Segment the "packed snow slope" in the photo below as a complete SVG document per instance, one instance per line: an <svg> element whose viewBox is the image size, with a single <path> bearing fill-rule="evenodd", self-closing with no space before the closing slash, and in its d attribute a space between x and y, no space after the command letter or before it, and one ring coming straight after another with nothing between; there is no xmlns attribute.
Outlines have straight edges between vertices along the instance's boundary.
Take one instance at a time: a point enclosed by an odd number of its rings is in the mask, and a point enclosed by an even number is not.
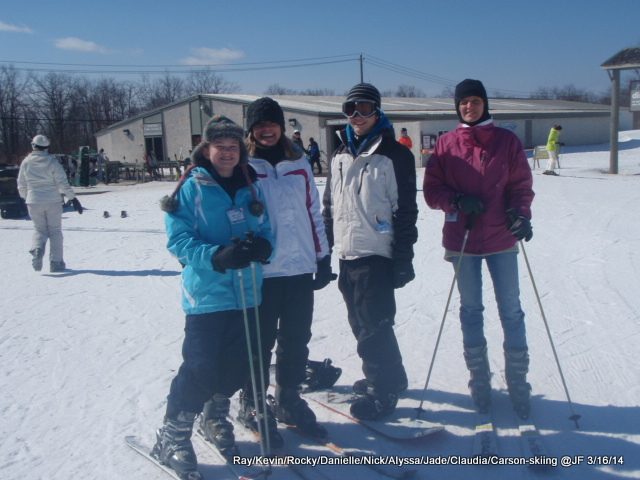
<svg viewBox="0 0 640 480"><path fill-rule="evenodd" d="M65 258L69 271L59 274L32 271L29 252L33 228L30 219L0 220L2 251L0 285L0 478L7 480L54 479L98 480L163 479L166 475L124 445L124 435L140 435L150 444L162 420L170 382L180 364L184 317L180 307L180 264L167 252L164 219L157 200L174 189L175 182L165 181L134 185L111 185L76 189L86 210L82 216L69 209L64 213ZM609 175L609 145L564 148L559 177L542 176L540 168L534 170L533 239L525 246L574 409L569 404L525 263L520 254L521 297L526 314L531 360L530 381L533 387L533 418L553 459L569 456L576 466L550 468L545 475L579 479L640 478L640 210L640 130L620 133L620 175ZM426 395L424 419L446 425L446 431L420 441L405 444L377 438L362 427L312 405L337 445L373 450L377 455L470 457L473 441L474 416L457 317L458 295L454 292ZM419 239L415 249L416 280L397 292L396 330L411 383L405 395L419 404L453 276L453 267L443 260L441 243L442 213L428 209L419 191ZM338 286L334 283L317 293L311 359L331 358L344 372L337 385L346 387L363 376ZM503 380L502 335L489 278L485 271L486 326L494 389L494 420L501 455L517 458L523 453ZM417 478L445 479L536 478L538 473L523 466L436 465L419 467ZM317 466L324 478L372 479L379 475L362 466ZM229 478L227 469L219 465L197 444L206 478ZM312 457L329 453L285 430L285 442ZM272 478L295 478L290 470L280 468ZM574 412L580 415L579 428L567 418ZM318 178L318 189L324 190L324 178ZM417 172L420 186L424 171Z"/></svg>

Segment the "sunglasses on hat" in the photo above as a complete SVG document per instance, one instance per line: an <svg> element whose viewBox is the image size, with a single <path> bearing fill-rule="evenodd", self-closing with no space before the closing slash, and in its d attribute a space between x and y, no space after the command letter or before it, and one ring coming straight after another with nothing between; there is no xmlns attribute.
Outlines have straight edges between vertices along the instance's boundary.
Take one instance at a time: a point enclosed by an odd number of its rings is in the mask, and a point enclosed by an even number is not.
<svg viewBox="0 0 640 480"><path fill-rule="evenodd" d="M364 118L368 118L379 112L375 103L370 101L348 101L342 104L342 111L345 116L350 119L355 117L356 113L357 114Z"/></svg>

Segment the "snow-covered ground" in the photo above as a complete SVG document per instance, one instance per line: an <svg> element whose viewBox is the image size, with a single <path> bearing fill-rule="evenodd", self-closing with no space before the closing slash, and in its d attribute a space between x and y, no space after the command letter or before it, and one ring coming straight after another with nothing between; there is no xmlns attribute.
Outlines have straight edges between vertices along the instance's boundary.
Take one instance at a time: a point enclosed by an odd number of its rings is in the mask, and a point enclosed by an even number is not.
<svg viewBox="0 0 640 480"><path fill-rule="evenodd" d="M64 214L65 258L69 271L59 275L32 271L29 252L33 224L28 219L0 221L2 256L0 263L0 478L8 480L43 479L164 479L166 475L124 445L124 435L142 435L149 443L162 420L169 384L180 363L184 318L179 303L180 265L166 251L163 215L158 206L159 198L173 189L175 182L157 182L140 185L76 188L87 211L81 216L70 210ZM541 176L542 169L534 170L533 240L525 245L576 413L582 416L579 429L569 420L570 410L530 280L521 257L521 286L530 346L534 417L551 457L583 458L578 466L553 468L547 475L583 479L640 478L640 281L640 131L620 133L620 175L608 175L609 145L565 148L560 178ZM422 418L447 425L445 432L409 444L373 439L365 429L313 406L334 440L343 447L369 447L383 454L410 456L471 455L474 421L456 311L458 299L454 293L426 397L427 412ZM444 260L441 242L442 213L429 210L420 195L419 240L416 249L416 280L397 292L397 332L410 380L407 396L419 402L454 272ZM335 282L317 294L311 358L319 360L329 357L345 371L337 384L349 385L362 376L341 296ZM494 375L495 422L501 455L522 456L515 419L500 375ZM523 467L421 466L417 478L519 478L539 476ZM486 283L486 322L493 371L502 372L501 332L489 279ZM367 468L322 466L318 469L327 478L371 479L377 475ZM310 456L326 453L292 433L284 432L286 445L302 444ZM206 478L228 478L224 466L204 468ZM295 478L290 471L278 469L272 478ZM624 465L598 465L612 456ZM203 464L211 458L201 449Z"/></svg>

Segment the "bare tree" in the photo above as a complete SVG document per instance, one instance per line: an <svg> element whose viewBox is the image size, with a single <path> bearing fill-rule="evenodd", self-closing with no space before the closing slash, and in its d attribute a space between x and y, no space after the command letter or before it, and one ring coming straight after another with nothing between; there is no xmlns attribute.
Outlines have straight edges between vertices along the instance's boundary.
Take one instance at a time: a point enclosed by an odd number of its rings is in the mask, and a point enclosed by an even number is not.
<svg viewBox="0 0 640 480"><path fill-rule="evenodd" d="M416 87L411 85L404 84L398 86L393 96L397 97L412 98L421 98L426 96L424 92L420 89Z"/></svg>
<svg viewBox="0 0 640 480"><path fill-rule="evenodd" d="M453 98L455 93L455 87L453 86L445 86L437 98Z"/></svg>
<svg viewBox="0 0 640 480"><path fill-rule="evenodd" d="M184 83L185 92L186 96L196 95L200 93L221 94L227 94L241 92L241 86L235 82L229 81L209 68L202 70L192 70L187 76Z"/></svg>
<svg viewBox="0 0 640 480"><path fill-rule="evenodd" d="M554 99L554 95L549 88L545 87L539 87L538 89L533 92L530 96L530 98L535 99Z"/></svg>
<svg viewBox="0 0 640 480"><path fill-rule="evenodd" d="M176 101L185 97L185 92L184 81L178 77L166 72L164 76L151 81L148 75L143 75L142 79L139 85L142 106L144 110L152 110Z"/></svg>
<svg viewBox="0 0 640 480"><path fill-rule="evenodd" d="M295 95L297 94L296 90L287 88L280 85L276 83L277 84L272 84L268 86L264 93L266 95Z"/></svg>
<svg viewBox="0 0 640 480"><path fill-rule="evenodd" d="M64 151L73 147L68 140L68 135L72 128L76 127L77 120L71 113L77 113L77 93L76 82L70 74L64 73L49 73L42 77L35 77L33 81L34 89L32 95L32 102L34 107L39 113L40 119L45 133L51 138L53 150Z"/></svg>
<svg viewBox="0 0 640 480"><path fill-rule="evenodd" d="M335 96L335 90L326 88L308 88L310 89L303 90L298 93L299 95L310 96Z"/></svg>
<svg viewBox="0 0 640 480"><path fill-rule="evenodd" d="M28 101L27 95L30 84L30 77L22 75L12 66L1 66L0 73L0 153L8 163L16 163L26 152L27 144L24 133L25 113Z"/></svg>

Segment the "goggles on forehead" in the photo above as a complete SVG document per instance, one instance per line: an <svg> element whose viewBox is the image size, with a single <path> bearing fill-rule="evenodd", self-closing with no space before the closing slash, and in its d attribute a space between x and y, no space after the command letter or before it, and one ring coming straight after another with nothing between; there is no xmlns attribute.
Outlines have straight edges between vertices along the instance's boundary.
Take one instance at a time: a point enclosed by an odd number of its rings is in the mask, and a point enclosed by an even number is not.
<svg viewBox="0 0 640 480"><path fill-rule="evenodd" d="M372 116L378 112L378 110L375 103L370 101L348 101L342 104L342 111L344 115L348 118L354 118L357 113L364 118L368 118Z"/></svg>

